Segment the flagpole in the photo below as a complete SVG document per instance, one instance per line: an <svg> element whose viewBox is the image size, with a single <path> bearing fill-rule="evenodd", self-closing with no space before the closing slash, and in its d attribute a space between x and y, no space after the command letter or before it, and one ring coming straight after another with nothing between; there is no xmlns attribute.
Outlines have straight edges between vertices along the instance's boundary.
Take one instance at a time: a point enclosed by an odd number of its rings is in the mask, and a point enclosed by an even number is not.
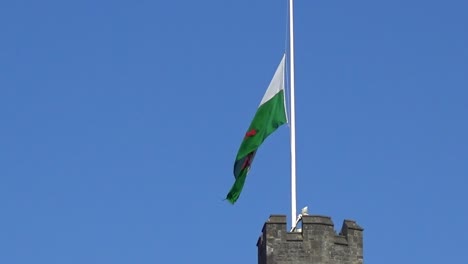
<svg viewBox="0 0 468 264"><path fill-rule="evenodd" d="M291 148L291 225L294 229L296 225L296 162L296 148L295 125L295 93L294 64L294 33L293 4L293 0L289 0L289 20L290 54L289 53L290 61L290 110Z"/></svg>

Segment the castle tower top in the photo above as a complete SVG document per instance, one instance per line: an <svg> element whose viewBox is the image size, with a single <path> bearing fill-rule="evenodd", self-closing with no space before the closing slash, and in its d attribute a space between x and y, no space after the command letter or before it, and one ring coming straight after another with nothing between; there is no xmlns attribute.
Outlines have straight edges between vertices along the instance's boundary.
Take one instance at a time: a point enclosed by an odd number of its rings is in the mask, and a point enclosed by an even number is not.
<svg viewBox="0 0 468 264"><path fill-rule="evenodd" d="M302 228L294 232L288 232L286 228L287 224L285 215L271 215L268 220L263 226L262 233L257 242L258 252L258 264L363 264L363 229L355 221L349 220L344 220L343 225L339 234L335 232L333 223L330 217L314 215L307 215L302 217Z"/></svg>

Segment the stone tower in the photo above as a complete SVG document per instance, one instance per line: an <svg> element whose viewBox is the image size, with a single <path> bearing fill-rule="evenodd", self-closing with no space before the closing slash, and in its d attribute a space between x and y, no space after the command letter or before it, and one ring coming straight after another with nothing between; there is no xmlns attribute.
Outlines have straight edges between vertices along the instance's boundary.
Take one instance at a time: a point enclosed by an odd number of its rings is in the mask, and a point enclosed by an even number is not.
<svg viewBox="0 0 468 264"><path fill-rule="evenodd" d="M310 215L303 216L302 221L302 229L298 229L294 232L287 232L287 223L285 215L271 215L268 220L263 226L262 233L257 242L258 252L258 264L363 264L363 230L355 221L349 220L344 220L340 233L336 234L333 223L330 217Z"/></svg>

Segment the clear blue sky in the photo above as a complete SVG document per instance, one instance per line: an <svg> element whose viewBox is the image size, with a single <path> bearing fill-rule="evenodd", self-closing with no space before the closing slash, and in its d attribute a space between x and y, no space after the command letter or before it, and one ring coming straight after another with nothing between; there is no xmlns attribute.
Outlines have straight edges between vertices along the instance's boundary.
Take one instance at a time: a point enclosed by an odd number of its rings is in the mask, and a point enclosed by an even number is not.
<svg viewBox="0 0 468 264"><path fill-rule="evenodd" d="M50 1L15 0L0 2L0 263L10 264L147 263L257 263L256 241L269 214L289 214L289 131L284 125L266 141L259 151L241 197L235 206L223 201L233 181L232 168L236 152L285 48L286 0L190 1ZM311 214L331 215L338 229L345 218L355 219L365 229L365 263L467 263L468 181L468 6L467 0L327 1L296 0L296 62L298 170L298 208L308 205Z"/></svg>

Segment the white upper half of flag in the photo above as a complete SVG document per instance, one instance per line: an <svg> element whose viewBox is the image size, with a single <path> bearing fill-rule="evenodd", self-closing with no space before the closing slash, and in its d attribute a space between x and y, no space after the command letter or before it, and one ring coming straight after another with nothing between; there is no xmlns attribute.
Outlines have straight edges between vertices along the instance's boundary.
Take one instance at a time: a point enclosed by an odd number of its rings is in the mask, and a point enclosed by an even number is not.
<svg viewBox="0 0 468 264"><path fill-rule="evenodd" d="M265 94L264 95L260 104L261 105L268 101L272 98L282 90L284 90L284 78L285 58L285 54L284 54L280 63L273 77Z"/></svg>

